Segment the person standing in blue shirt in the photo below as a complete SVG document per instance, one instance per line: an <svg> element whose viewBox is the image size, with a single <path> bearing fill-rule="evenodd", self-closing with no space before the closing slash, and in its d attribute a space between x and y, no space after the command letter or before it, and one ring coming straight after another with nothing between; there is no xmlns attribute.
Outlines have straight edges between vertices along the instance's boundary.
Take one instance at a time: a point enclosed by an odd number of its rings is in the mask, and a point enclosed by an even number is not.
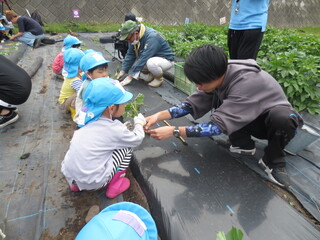
<svg viewBox="0 0 320 240"><path fill-rule="evenodd" d="M263 38L264 33L266 29L268 13L269 4L269 0L232 0L232 4L228 37L228 44L230 59L256 59L258 54L259 48Z"/></svg>

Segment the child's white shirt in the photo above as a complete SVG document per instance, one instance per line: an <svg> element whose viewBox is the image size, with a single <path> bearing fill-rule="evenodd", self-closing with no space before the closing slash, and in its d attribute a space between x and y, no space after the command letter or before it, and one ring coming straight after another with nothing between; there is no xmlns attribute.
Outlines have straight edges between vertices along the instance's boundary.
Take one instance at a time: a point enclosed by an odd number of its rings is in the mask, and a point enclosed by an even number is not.
<svg viewBox="0 0 320 240"><path fill-rule="evenodd" d="M117 120L112 120L102 116L96 121L90 123L75 131L68 151L63 161L61 170L70 185L74 179L81 190L89 190L98 189L104 186L110 179L113 168L112 155L115 149L131 148L139 146L143 140L145 135L142 125L137 124L133 131L128 130L124 124Z"/></svg>

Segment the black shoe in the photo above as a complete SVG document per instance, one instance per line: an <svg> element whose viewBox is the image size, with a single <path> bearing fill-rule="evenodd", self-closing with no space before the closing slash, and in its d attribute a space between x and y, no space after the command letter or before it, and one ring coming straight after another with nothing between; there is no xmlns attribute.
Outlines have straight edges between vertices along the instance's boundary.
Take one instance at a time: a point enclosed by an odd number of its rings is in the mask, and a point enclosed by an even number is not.
<svg viewBox="0 0 320 240"><path fill-rule="evenodd" d="M41 43L46 44L54 44L57 42L53 39L48 38L44 37L46 38L41 39Z"/></svg>
<svg viewBox="0 0 320 240"><path fill-rule="evenodd" d="M261 158L258 163L259 167L264 171L265 171L268 176L269 180L274 183L280 186L280 187L287 188L290 186L290 180L287 174L285 167L275 167L272 169L269 168Z"/></svg>
<svg viewBox="0 0 320 240"><path fill-rule="evenodd" d="M35 39L34 44L33 42L33 47L34 49L40 47L41 45L41 39Z"/></svg>
<svg viewBox="0 0 320 240"><path fill-rule="evenodd" d="M290 179L288 175L285 167L274 167L272 171L272 174L273 176L276 180L278 182L285 188L288 188L291 184L291 183Z"/></svg>
<svg viewBox="0 0 320 240"><path fill-rule="evenodd" d="M12 123L13 123L18 120L19 116L18 115L15 111L9 111L11 112L7 115L0 115L0 129L3 128L8 125Z"/></svg>
<svg viewBox="0 0 320 240"><path fill-rule="evenodd" d="M15 107L11 108L9 108L10 111L14 111L15 113L19 113L18 109Z"/></svg>

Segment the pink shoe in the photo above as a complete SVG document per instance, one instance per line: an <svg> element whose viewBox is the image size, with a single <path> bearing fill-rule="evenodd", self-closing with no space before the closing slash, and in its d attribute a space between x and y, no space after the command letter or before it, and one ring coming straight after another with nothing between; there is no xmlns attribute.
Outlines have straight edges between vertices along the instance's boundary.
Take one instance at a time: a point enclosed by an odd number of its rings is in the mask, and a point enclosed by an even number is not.
<svg viewBox="0 0 320 240"><path fill-rule="evenodd" d="M119 171L116 173L108 184L106 188L106 196L109 198L114 198L125 191L130 187L130 181L129 179L125 177L126 170L121 170L123 171Z"/></svg>
<svg viewBox="0 0 320 240"><path fill-rule="evenodd" d="M74 192L76 192L80 191L79 187L77 185L73 184L70 186L70 190Z"/></svg>

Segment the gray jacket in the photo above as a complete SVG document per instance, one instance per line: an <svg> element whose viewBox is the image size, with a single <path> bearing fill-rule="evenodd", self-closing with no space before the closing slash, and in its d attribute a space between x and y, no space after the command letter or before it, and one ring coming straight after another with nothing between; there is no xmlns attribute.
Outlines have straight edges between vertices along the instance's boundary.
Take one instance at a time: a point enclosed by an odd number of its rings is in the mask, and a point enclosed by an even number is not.
<svg viewBox="0 0 320 240"><path fill-rule="evenodd" d="M212 109L211 121L219 127L223 133L228 135L242 128L254 120L259 116L267 112L272 108L278 105L292 107L288 101L279 83L270 75L259 67L255 60L250 59L248 60L229 60L226 74L221 86L209 94L199 90L185 100L192 106L193 110L192 116L196 119L201 117Z"/></svg>

